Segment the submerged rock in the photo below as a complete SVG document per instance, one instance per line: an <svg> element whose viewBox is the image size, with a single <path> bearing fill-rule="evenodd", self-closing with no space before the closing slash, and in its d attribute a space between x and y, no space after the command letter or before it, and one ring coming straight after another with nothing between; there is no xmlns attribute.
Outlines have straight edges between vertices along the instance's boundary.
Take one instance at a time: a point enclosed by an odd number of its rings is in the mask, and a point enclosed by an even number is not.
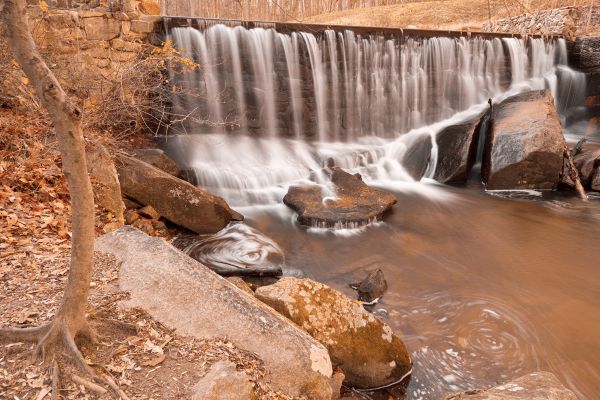
<svg viewBox="0 0 600 400"><path fill-rule="evenodd" d="M370 273L369 273L365 279L359 282L349 285L354 289L358 291L358 300L368 303L372 303L376 302L381 298L388 287L382 269L378 269Z"/></svg>
<svg viewBox="0 0 600 400"><path fill-rule="evenodd" d="M434 175L434 179L442 183L465 182L475 161L480 128L489 118L489 113L486 111L462 123L446 127L436 134L436 141L438 148L437 163Z"/></svg>
<svg viewBox="0 0 600 400"><path fill-rule="evenodd" d="M510 382L491 389L483 390L471 390L446 396L444 400L578 400L574 393L564 387L553 374L546 372L537 372L522 377Z"/></svg>
<svg viewBox="0 0 600 400"><path fill-rule="evenodd" d="M192 400L252 400L256 399L253 388L253 384L248 376L243 372L237 371L235 363L228 361L219 361L213 364L208 371L193 388L190 396Z"/></svg>
<svg viewBox="0 0 600 400"><path fill-rule="evenodd" d="M323 284L307 279L286 277L271 285L258 288L255 293L258 298L291 320L327 347L333 363L341 368L349 385L359 388L375 388L399 382L410 374L412 366L409 354L402 340L393 333L390 327L364 309L361 303L351 300L341 293Z"/></svg>
<svg viewBox="0 0 600 400"><path fill-rule="evenodd" d="M214 235L190 236L176 240L173 244L191 257L199 261L221 275L226 276L278 276L282 274L282 269L285 264L285 259L283 253L276 243L256 230L242 223L237 223L229 226Z"/></svg>
<svg viewBox="0 0 600 400"><path fill-rule="evenodd" d="M228 225L231 220L235 220L240 218L239 214L231 209L223 199L212 195L194 186L140 160L120 154L118 158L117 169L122 192L126 195L142 205L150 205L164 218L176 224L198 233L215 233Z"/></svg>
<svg viewBox="0 0 600 400"><path fill-rule="evenodd" d="M482 177L487 189L496 190L519 189L553 189L558 183L563 164L564 137L551 94L548 90L527 92L508 98L494 108L492 127L487 139L482 169Z"/></svg>
<svg viewBox="0 0 600 400"><path fill-rule="evenodd" d="M325 198L322 187L317 185L297 186L291 186L283 200L285 204L298 213L298 222L304 225L329 227L342 226L363 225L378 219L397 202L394 195L368 186L364 183L359 175L352 175L337 167L333 167L324 170L330 177L336 192L336 198Z"/></svg>
<svg viewBox="0 0 600 400"><path fill-rule="evenodd" d="M121 304L124 308L141 308L159 322L181 334L201 339L214 339L226 337L239 348L256 354L263 362L266 372L265 380L275 389L295 398L303 396L316 400L330 400L333 369L328 352L322 345L289 321L253 297L159 238L153 238L131 227L126 226L110 234L104 235L96 240L95 250L115 257L120 264L118 285L120 289L130 293L129 299Z"/></svg>

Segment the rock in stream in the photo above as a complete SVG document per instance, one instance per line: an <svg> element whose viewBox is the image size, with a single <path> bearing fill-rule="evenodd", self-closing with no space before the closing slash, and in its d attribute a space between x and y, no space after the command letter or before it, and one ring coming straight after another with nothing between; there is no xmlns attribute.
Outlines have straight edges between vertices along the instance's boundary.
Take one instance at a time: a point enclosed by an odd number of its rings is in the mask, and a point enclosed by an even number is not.
<svg viewBox="0 0 600 400"><path fill-rule="evenodd" d="M311 280L286 277L274 284L258 288L255 293L257 298L291 320L327 347L333 363L341 368L346 377L346 382L351 386L364 389L370 389L399 383L409 376L412 370L411 358L402 340L382 321L365 310L361 303L351 300L343 294L323 284Z"/></svg>
<svg viewBox="0 0 600 400"><path fill-rule="evenodd" d="M338 167L334 167L323 170L329 176L335 188L335 197L328 197L324 195L322 186L317 185L291 186L283 200L286 205L298 213L298 222L308 226L331 227L350 227L364 225L378 219L396 203L396 199L394 195L371 187L365 184L359 175L352 175Z"/></svg>
<svg viewBox="0 0 600 400"><path fill-rule="evenodd" d="M174 240L173 244L191 257L199 261L221 275L226 276L278 276L282 274L282 269L285 264L285 258L279 246L273 241L258 231L242 223L236 223L230 225L214 235L184 235Z"/></svg>

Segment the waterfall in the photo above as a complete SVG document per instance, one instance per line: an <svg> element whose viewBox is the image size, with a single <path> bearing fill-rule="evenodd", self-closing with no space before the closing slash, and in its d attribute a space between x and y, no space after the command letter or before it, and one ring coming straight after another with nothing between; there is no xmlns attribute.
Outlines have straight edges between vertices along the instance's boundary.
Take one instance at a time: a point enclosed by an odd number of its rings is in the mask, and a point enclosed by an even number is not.
<svg viewBox="0 0 600 400"><path fill-rule="evenodd" d="M379 35L362 36L349 31L302 32L284 33L272 29L215 26L201 30L179 27L170 30L170 38L183 54L200 64L199 70L186 74L171 74L174 83L183 88L183 94L175 96L173 105L176 115L191 116L183 122L184 130L195 134L170 140L169 150L197 172L199 183L236 206L278 204L291 183L307 179L320 180L318 172L330 157L339 165L362 175L365 181L382 185L403 185L415 190L422 190L403 168L402 161L415 142L428 135L433 143L428 176L434 173L436 156L435 134L443 127L481 111L489 98L497 100L519 90L551 87L559 107L569 107L578 101L574 96L580 90L581 81L566 65L566 47L563 40L505 38L501 39L435 37L431 38L387 37Z"/></svg>

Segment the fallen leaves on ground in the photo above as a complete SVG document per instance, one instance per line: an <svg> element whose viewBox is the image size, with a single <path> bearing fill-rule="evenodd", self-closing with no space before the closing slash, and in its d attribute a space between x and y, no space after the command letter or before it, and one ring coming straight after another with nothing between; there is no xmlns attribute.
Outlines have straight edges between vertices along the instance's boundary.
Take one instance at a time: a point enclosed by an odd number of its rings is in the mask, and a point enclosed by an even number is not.
<svg viewBox="0 0 600 400"><path fill-rule="evenodd" d="M60 156L47 119L0 109L0 299L0 326L19 326L38 325L51 320L59 304L69 271L71 235L69 193L61 168ZM229 359L252 378L259 399L289 399L269 388L265 381L265 368L256 355L242 351L226 340L202 340L182 336L172 331L139 310L126 310L118 304L128 296L118 290L118 263L113 259L96 253L88 319L100 335L101 343L95 348L83 347L82 351L88 363L98 374L111 377L131 399L164 399L189 397L190 390L215 361ZM39 400L52 398L49 364L32 361L33 343L0 343L0 399ZM68 360L64 360L67 367L62 372L61 380L63 384L59 399L111 399L113 395L93 393L83 385L74 383L70 377L81 372L71 368ZM97 209L97 233L101 235L104 224L112 222L109 214Z"/></svg>

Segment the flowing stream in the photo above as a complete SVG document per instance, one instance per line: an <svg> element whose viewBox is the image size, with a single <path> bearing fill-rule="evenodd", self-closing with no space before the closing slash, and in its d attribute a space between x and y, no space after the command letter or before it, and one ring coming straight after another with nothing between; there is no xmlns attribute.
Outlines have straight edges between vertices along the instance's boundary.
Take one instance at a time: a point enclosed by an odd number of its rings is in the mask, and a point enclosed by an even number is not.
<svg viewBox="0 0 600 400"><path fill-rule="evenodd" d="M486 109L488 98L496 102L522 90L551 88L565 126L571 113L582 103L586 76L566 67L566 46L563 40L522 39L440 38L427 39L362 37L349 31L318 34L307 32L281 33L269 29L216 26L201 31L191 28L172 28L170 38L183 54L201 65L196 72L172 75L173 82L186 90L174 97L174 112L184 117L165 141L165 150L193 173L199 185L217 195L246 216L245 223L267 236L263 242L285 255L284 275L306 276L322 281L354 297L347 285L379 267L383 269L390 288L375 311L400 333L414 356L415 368L407 393L407 399L439 399L449 392L495 385L537 370L551 370L583 399L593 399L600 390L600 291L600 245L600 198L593 196L587 205L561 193L523 192L485 192L476 177L463 187L451 187L433 182L437 157L436 133L446 126L466 120ZM329 160L353 173L359 172L367 183L395 193L399 201L385 221L346 230L298 227L293 212L280 203L290 184L314 181L332 190L321 170ZM424 137L431 139L431 151L427 153L428 167L422 178L411 176L404 166L416 143ZM216 237L206 257L214 258L223 248ZM221 236L239 241L246 229L237 229ZM576 128L564 131L570 143L580 137ZM263 240L252 230L252 247ZM225 250L227 257L245 257Z"/></svg>

